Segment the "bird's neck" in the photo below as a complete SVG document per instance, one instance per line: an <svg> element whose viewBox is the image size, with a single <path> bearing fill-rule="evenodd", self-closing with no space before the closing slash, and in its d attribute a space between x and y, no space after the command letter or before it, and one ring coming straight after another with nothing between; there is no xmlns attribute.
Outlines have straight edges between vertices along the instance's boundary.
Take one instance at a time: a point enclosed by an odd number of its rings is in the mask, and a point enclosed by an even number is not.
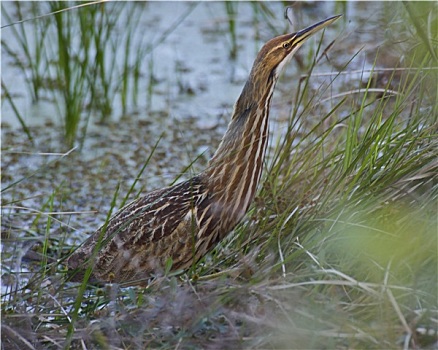
<svg viewBox="0 0 438 350"><path fill-rule="evenodd" d="M261 176L268 139L269 129L268 123L270 103L276 78L267 79L268 85L262 86L253 79L251 75L234 107L233 116L218 148L211 160L205 173L210 191L215 196L214 201L227 208L228 214L238 221L246 212L255 194Z"/></svg>

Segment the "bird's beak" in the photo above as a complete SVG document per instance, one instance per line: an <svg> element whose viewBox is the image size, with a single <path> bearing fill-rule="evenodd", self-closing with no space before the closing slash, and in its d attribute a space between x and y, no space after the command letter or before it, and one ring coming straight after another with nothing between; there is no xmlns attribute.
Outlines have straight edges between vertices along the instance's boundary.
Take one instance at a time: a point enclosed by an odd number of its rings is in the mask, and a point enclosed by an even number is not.
<svg viewBox="0 0 438 350"><path fill-rule="evenodd" d="M295 33L294 43L298 43L304 41L315 33L334 22L339 19L343 15L336 15L319 22L299 31Z"/></svg>

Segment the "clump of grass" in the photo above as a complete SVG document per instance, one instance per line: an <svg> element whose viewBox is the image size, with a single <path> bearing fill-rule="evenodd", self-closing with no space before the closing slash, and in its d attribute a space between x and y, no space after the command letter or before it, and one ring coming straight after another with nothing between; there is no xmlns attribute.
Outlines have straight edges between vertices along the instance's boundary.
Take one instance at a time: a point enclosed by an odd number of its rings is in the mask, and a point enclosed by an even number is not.
<svg viewBox="0 0 438 350"><path fill-rule="evenodd" d="M109 120L113 113L116 97L119 96L122 104L122 113L126 113L128 103L136 104L141 64L148 51L135 49L131 42L137 39L141 40L137 25L142 15L142 6L104 3L85 5L72 2L49 2L46 10L54 15L40 18L38 11L43 8L32 2L30 15L36 19L14 24L14 20L2 6L3 14L10 25L3 30L9 30L20 45L16 48L9 47L6 41L2 41L2 45L24 73L29 76L29 84L33 101L37 103L43 91L55 100L64 125L64 134L67 145L71 147L79 139L83 143L89 121L92 115L98 115L94 118L101 122ZM17 1L15 6L19 15L18 21L23 19L22 6ZM32 44L29 42L28 35L33 35ZM119 27L123 27L122 34L118 33ZM127 23L120 23L125 18Z"/></svg>
<svg viewBox="0 0 438 350"><path fill-rule="evenodd" d="M437 146L437 95L429 93L432 55L425 53L420 64L406 66L399 77L392 79L376 94L372 87L372 73L365 87L333 97L329 106L320 103L326 91L314 95L310 89L314 61L294 97L295 104L284 138L276 143L265 173L265 182L247 218L225 242L187 274L162 276L146 289L126 288L111 284L102 288L82 286L80 298L76 286L64 284L64 271L45 275L51 278L43 281L44 274L37 273L25 288L11 289L3 297L4 343L11 347L80 348L210 348L395 348L432 347L436 341L437 296L436 203L438 197L436 152ZM35 297L42 282L48 292ZM41 249L49 253L48 239L46 235ZM45 271L55 266L44 260L42 264ZM52 210L54 201L51 197L45 205ZM336 74L329 86L337 84ZM377 62L372 69L378 71Z"/></svg>
<svg viewBox="0 0 438 350"><path fill-rule="evenodd" d="M128 98L130 94L138 93L138 79L140 67L144 52L140 50L134 55L131 41L136 35L136 28L142 13L134 6L122 6L118 4L102 4L84 7L77 10L59 11L68 8L69 3L61 2L51 2L51 8L55 19L58 44L56 48L60 53L57 63L57 76L61 84L62 108L64 110L66 135L68 144L72 145L77 136L79 125L83 125L82 140L85 135L91 111L95 111L99 116L101 122L108 120L111 116L116 95L120 95L123 112L126 112ZM116 33L119 23L124 18L130 19L124 26L123 36ZM81 39L80 43L75 42L78 35ZM116 50L121 47L125 47L123 51ZM131 99L135 102L136 98Z"/></svg>
<svg viewBox="0 0 438 350"><path fill-rule="evenodd" d="M307 336L303 336L301 318L285 312L284 317L288 325L283 330L283 347L300 333L304 343L296 347L321 347L329 337L333 348L344 342L350 347L410 347L427 340L435 327L431 318L427 319L423 315L436 313L437 256L436 245L436 202L438 197L436 152L437 146L435 102L428 96L428 66L433 58L426 54L418 69L407 68L398 84L397 94L385 92L383 96L373 97L367 88L363 90L361 99L349 98L340 101L309 129L305 121L311 118L315 101L311 101L293 115L286 139L276 147L272 166L259 199L259 211L254 212L258 227L244 225L237 239L248 254L257 250L257 266L272 266L272 259L278 263L268 270L268 276L283 276L269 287L275 290L296 290L307 284L306 291L317 299L332 296L330 300L317 302L322 307L306 310ZM333 116L342 114L347 117L332 122ZM349 114L342 113L345 108Z"/></svg>
<svg viewBox="0 0 438 350"><path fill-rule="evenodd" d="M56 62L56 73L57 79L60 85L60 90L62 98L62 107L63 111L65 135L67 145L73 146L78 131L85 100L89 93L89 86L86 80L87 68L89 56L85 55L81 63L80 59L81 55L72 48L72 41L74 36L72 30L72 19L67 12L60 12L54 15L57 41L56 51L58 52L58 59ZM67 4L60 2L51 2L51 9L53 13L65 9ZM84 40L85 53L87 51L87 41Z"/></svg>

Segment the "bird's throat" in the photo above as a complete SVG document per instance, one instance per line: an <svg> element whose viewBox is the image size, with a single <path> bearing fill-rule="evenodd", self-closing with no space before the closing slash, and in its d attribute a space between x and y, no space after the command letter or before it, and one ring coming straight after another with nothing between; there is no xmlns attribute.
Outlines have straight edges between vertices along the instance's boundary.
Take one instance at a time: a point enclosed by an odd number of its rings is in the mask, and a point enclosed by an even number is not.
<svg viewBox="0 0 438 350"><path fill-rule="evenodd" d="M228 208L228 213L238 221L243 217L255 195L262 171L269 133L269 127L268 123L270 102L275 82L271 82L258 102L245 99L247 83L234 108L234 113L227 130L205 173L211 193L214 193L215 199L220 205Z"/></svg>

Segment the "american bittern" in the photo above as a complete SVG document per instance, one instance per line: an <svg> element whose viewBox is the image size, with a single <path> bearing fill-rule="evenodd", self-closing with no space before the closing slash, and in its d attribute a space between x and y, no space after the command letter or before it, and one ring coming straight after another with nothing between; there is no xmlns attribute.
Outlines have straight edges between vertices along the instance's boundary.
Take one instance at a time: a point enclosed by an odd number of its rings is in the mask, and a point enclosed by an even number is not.
<svg viewBox="0 0 438 350"><path fill-rule="evenodd" d="M341 16L334 16L295 33L278 36L267 42L258 53L247 81L235 105L232 117L227 130L217 150L210 161L206 170L186 181L167 188L156 190L132 202L117 212L110 220L87 239L68 259L68 268L76 270L72 280L80 280L85 269L91 264L92 272L91 279L96 281L135 284L142 283L165 266L167 261L172 261L172 269L186 269L206 254L234 228L244 216L255 194L261 175L268 137L268 119L272 94L281 70L303 43L316 32L337 20Z"/></svg>

